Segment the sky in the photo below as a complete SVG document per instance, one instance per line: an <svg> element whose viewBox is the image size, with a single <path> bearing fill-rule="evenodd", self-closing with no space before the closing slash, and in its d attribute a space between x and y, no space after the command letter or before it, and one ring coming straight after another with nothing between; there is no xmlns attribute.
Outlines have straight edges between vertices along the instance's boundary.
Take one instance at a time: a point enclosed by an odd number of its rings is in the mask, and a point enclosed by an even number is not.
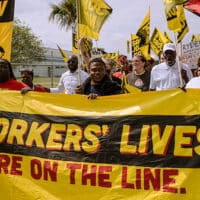
<svg viewBox="0 0 200 200"><path fill-rule="evenodd" d="M131 39L131 34L136 33L139 27L147 13L149 4L150 6L150 29L152 34L155 27L159 28L162 32L167 31L170 35L172 40L174 40L174 34L167 27L166 20L164 12L163 4L163 0L106 0L107 3L112 7L113 11L112 13L104 24L100 32L99 39L98 41L93 41L93 46L95 47L104 48L108 52L116 52L118 49L120 53L127 55L126 45L126 41ZM63 29L56 23L48 20L51 10L50 4L58 4L61 0L15 0L15 10L14 17L20 19L23 23L31 28L33 33L42 41L45 47L57 48L57 44L63 49L71 51L72 47L71 36L71 30L67 31ZM199 26L200 28L200 18L189 11L185 10L186 19L189 27L189 31L183 40L183 43L187 43L190 41L193 34L200 34Z"/></svg>

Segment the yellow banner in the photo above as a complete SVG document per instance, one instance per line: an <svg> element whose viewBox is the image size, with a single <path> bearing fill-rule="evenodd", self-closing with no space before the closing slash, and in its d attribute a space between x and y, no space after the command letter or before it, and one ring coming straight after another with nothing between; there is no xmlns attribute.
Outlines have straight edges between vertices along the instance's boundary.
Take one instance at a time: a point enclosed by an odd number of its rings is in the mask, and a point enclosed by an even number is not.
<svg viewBox="0 0 200 200"><path fill-rule="evenodd" d="M77 95L55 94L30 92L23 96L17 91L0 90L1 103L0 108L0 190L2 199L15 199L26 200L45 199L62 200L69 199L73 200L82 199L107 200L111 199L122 200L134 199L139 200L161 200L165 199L172 200L198 200L200 193L198 185L200 177L200 110L200 99L199 90L191 89L186 92L179 89L165 91L153 92L140 92L136 94L128 94L100 97L95 100L88 100L86 95Z"/></svg>
<svg viewBox="0 0 200 200"><path fill-rule="evenodd" d="M10 60L11 54L11 45L13 28L13 24L14 8L14 0L6 0L4 1L0 1L0 57L5 59Z"/></svg>

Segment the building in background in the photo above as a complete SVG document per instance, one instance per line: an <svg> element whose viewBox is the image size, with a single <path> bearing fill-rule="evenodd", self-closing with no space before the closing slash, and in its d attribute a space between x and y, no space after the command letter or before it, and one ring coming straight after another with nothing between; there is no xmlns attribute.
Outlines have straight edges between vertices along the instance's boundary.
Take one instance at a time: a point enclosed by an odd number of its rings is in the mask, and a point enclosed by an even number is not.
<svg viewBox="0 0 200 200"><path fill-rule="evenodd" d="M44 47L45 53L45 60L41 62L30 63L12 63L13 69L16 76L16 77L20 77L20 73L21 69L25 68L29 68L33 69L35 78L36 77L60 77L62 73L66 71L67 64L64 62L63 58L58 49L48 48ZM65 50L66 52L69 56L73 54L71 53L73 52Z"/></svg>

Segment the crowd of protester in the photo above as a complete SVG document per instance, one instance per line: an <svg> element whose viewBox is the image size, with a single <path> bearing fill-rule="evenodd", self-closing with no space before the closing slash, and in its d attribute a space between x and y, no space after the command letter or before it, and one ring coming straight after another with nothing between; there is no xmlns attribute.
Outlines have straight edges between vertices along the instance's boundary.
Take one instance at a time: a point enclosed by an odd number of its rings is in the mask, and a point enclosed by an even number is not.
<svg viewBox="0 0 200 200"><path fill-rule="evenodd" d="M195 74L193 74L189 66L177 60L176 48L173 43L164 44L163 51L159 57L159 64L154 66L153 59L151 62L147 62L146 58L142 55L134 55L131 64L128 60L126 55L120 55L117 62L111 59L101 57L101 56L89 58L83 46L84 40L81 40L79 44L85 67L85 69L80 69L79 64L79 60L76 55L72 55L67 62L67 71L61 75L57 88L46 88L41 85L33 83L34 76L33 69L25 68L21 71L21 81L17 81L12 69L11 63L3 58L0 58L0 88L12 90L21 90L24 95L28 91L74 94L82 94L87 95L89 99L94 99L100 96L105 96L109 95L122 94L124 85L122 84L124 77L125 77L129 85L138 88L142 91L157 90L155 91L177 88L200 88L200 57L199 57Z"/></svg>

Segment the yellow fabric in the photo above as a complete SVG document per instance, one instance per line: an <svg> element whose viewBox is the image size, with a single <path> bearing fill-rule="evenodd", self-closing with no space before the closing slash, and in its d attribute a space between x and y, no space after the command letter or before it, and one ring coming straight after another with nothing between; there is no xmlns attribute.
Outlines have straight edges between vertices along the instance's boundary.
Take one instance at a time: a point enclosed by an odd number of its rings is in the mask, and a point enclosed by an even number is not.
<svg viewBox="0 0 200 200"><path fill-rule="evenodd" d="M102 54L100 55L104 58L108 58L113 59L117 64L119 56L119 52L118 51L115 53L108 53Z"/></svg>
<svg viewBox="0 0 200 200"><path fill-rule="evenodd" d="M72 52L75 54L79 54L80 53L78 47L77 34L74 32L72 32Z"/></svg>
<svg viewBox="0 0 200 200"><path fill-rule="evenodd" d="M123 93L128 93L137 94L141 92L141 90L129 84L128 84L125 73L123 73L122 78L122 85L121 83L122 87Z"/></svg>
<svg viewBox="0 0 200 200"><path fill-rule="evenodd" d="M164 35L168 41L166 42L168 43L172 43L172 39L171 41L169 34L166 32L164 32Z"/></svg>
<svg viewBox="0 0 200 200"><path fill-rule="evenodd" d="M181 42L184 37L189 31L189 30L186 19L184 11L183 5L179 5L178 7L177 14L181 23L181 29L182 30L178 31L177 39L178 43Z"/></svg>
<svg viewBox="0 0 200 200"><path fill-rule="evenodd" d="M167 21L167 23L169 30L171 30L175 32L177 32L181 30L182 28L181 20L182 20L179 16L177 12L177 10L176 6L178 5L182 5L188 0L164 0L164 8Z"/></svg>
<svg viewBox="0 0 200 200"><path fill-rule="evenodd" d="M110 14L111 14L112 10L110 6L103 1L105 0L79 0L78 3L78 36L79 38L84 37L88 37L98 40L99 36L99 33L105 21Z"/></svg>
<svg viewBox="0 0 200 200"><path fill-rule="evenodd" d="M139 44L140 46L140 43L141 39L135 34L131 34L131 44L132 52L132 56L135 54L142 54L141 50Z"/></svg>
<svg viewBox="0 0 200 200"><path fill-rule="evenodd" d="M0 141L1 145L0 160L0 183L1 199L8 199L31 200L39 199L48 200L75 200L79 199L86 200L90 199L97 200L128 200L132 199L141 200L161 200L165 199L172 200L198 200L200 195L199 187L200 173L200 168L178 167L174 167L170 166L170 158L176 159L181 156L183 160L193 157L194 152L200 156L199 145L195 146L192 143L195 137L199 143L199 123L196 121L200 115L200 100L199 89L189 89L185 92L179 89L165 91L153 92L142 92L135 94L129 94L99 97L95 100L88 100L86 96L82 95L51 94L47 93L30 92L25 95L21 95L19 91L0 90L0 97L1 101L0 108ZM163 163L168 163L169 167L146 167L141 164L139 165L132 160L129 164L111 163L95 163L89 161L86 155L85 161L74 161L58 159L53 159L54 154L56 158L55 150L65 153L66 150L59 146L61 138L60 130L67 135L70 131L66 129L63 123L68 123L63 118L69 119L73 118L77 125L67 124L72 132L77 129L82 130L78 125L81 117L84 117L84 124L87 124L89 119L94 119L90 125L91 131L90 137L94 137L95 134L103 134L100 138L104 143L108 138L107 133L104 129L105 121L108 117L112 118L117 117L118 123L122 123L124 126L121 137L117 136L116 144L119 145L119 150L122 158L130 153L129 158L140 153L141 163L152 164L151 159L147 160L144 158L146 145L143 145L144 141L149 141L150 136L152 140L152 153L160 159L164 158ZM144 127L140 137L129 143L127 134L130 128L121 118L125 119L131 116L140 119ZM26 146L31 147L32 145L30 135L37 140L36 147L41 147L36 150L44 149L49 158L41 158L38 152L31 148L33 155L31 156L19 153L16 149L16 145L12 146L12 142L16 139L20 151ZM173 150L168 158L162 155L158 156L160 152L165 152L165 147L172 136L172 134L175 127ZM166 131L161 135L156 121L151 121L150 117L154 117L155 115L159 118L166 117ZM76 145L76 156L84 150L93 156L92 149L87 148L87 141L82 141L86 145L82 145L80 140ZM48 137L44 147L44 142L38 139L51 128L52 134ZM169 117L182 117L181 123L174 127L170 125L175 123ZM9 149L1 144L7 141L10 146L9 151L15 153L6 153L3 149ZM139 148L136 152L135 140L140 139ZM26 128L31 124L34 125L36 132ZM107 157L114 149L108 146ZM97 143L93 141L92 145L98 145L99 140L95 137ZM103 120L102 128L99 128L99 122ZM150 128L155 134L148 135ZM40 135L38 126L44 130ZM85 183L83 179L88 175L88 179ZM198 163L198 157L195 157L195 163ZM144 181L151 175L150 181ZM42 120L41 123L37 125L37 120ZM139 129L138 124L134 124L137 130ZM53 149L50 148L53 143L55 145ZM116 134L114 130L109 133ZM23 115L29 114L28 118ZM11 134L15 135L12 140ZM28 135L24 136L28 130ZM152 181L155 177L157 181ZM9 133L9 137L5 136ZM72 158L75 154L71 154ZM197 126L192 123L195 122Z"/></svg>
<svg viewBox="0 0 200 200"><path fill-rule="evenodd" d="M159 56L160 53L162 52L164 44L165 44L169 41L168 40L158 28L155 28L153 34L152 33L150 44L151 48L155 53L155 54Z"/></svg>
<svg viewBox="0 0 200 200"><path fill-rule="evenodd" d="M59 47L59 45L57 45L58 48L64 60L64 62L67 62L68 61L69 57L66 52Z"/></svg>
<svg viewBox="0 0 200 200"><path fill-rule="evenodd" d="M14 9L14 5L15 1L13 0L3 0L5 1L0 1L0 47L2 47L5 53L0 55L1 57L10 61L11 57L11 44L12 40L13 24Z"/></svg>
<svg viewBox="0 0 200 200"><path fill-rule="evenodd" d="M196 35L194 34L192 37L192 41L199 41L200 39L200 34Z"/></svg>
<svg viewBox="0 0 200 200"><path fill-rule="evenodd" d="M127 48L127 54L130 54L130 40L127 40L127 44L126 42Z"/></svg>
<svg viewBox="0 0 200 200"><path fill-rule="evenodd" d="M39 199L66 200L88 199L101 200L107 199L126 200L132 199L161 200L165 199L172 200L198 200L200 193L198 185L200 177L200 168L188 168L189 162L183 167L171 167L170 162L171 157L175 159L181 156L183 161L189 158L193 159L193 154L200 155L199 144L193 146L194 137L199 143L199 123L196 121L200 115L200 99L199 90L191 89L186 92L179 89L158 92L142 92L135 94L129 94L99 97L95 100L88 100L86 96L82 95L51 94L47 93L30 92L22 96L19 91L0 90L0 97L1 101L0 108L0 142L1 146L0 159L0 190L2 199L9 199L32 200ZM110 117L111 121L114 117L118 117L116 123L123 124L122 135L116 137L116 144L119 148L120 157L125 157L128 153L132 162L128 164L112 163L112 158L110 163L89 162L88 157L93 155L94 150L99 151L100 139L103 143L107 140L113 142L107 132L106 121ZM77 161L57 159L56 152L68 153L61 142L61 132L67 135L71 132L71 137L78 137L78 132L74 133L75 130L82 130L79 124L81 120L90 127L87 133L87 137L93 138L91 148L88 147L89 142L80 140L74 146L75 150L70 157L77 156L84 152L86 156L84 161ZM139 147L136 151L135 140L128 143L128 134L131 128L123 120L131 116L144 124L139 137ZM144 141L149 141L150 137L152 141L151 153L159 158L163 158L164 163L168 163L169 167L144 167L143 163L152 164L151 158L148 162L144 159L146 146ZM16 150L16 145L11 146L16 139L20 152L24 148L33 146L32 141L36 141L34 147L37 151L31 150L32 156L20 153ZM161 136L159 130L158 121L150 121L156 115L158 119L165 116L166 129ZM160 153L165 153L165 148L172 136L174 139L173 150L167 158ZM131 157L140 153L141 164L137 165ZM182 117L181 123L173 127L174 121L169 117ZM41 149L45 150L47 158L41 158L39 153ZM41 140L42 135L50 131L46 141ZM9 151L15 153L8 153L8 147L1 145L5 143L10 145ZM108 147L107 156L113 151L112 147ZM110 131L114 136L121 130ZM139 130L138 124L134 124L135 130ZM65 116L67 120L73 118L73 122L66 122ZM198 164L197 156L193 161ZM93 135L103 134L98 138ZM149 128L153 132L149 136ZM86 175L89 179L84 182ZM146 181L151 174L152 178ZM89 119L94 119L89 124ZM67 139L63 145L67 145ZM26 128L31 125L32 129ZM73 142L69 135L68 139ZM101 128L99 122L103 123ZM157 181L152 181L155 177Z"/></svg>
<svg viewBox="0 0 200 200"><path fill-rule="evenodd" d="M13 22L9 22L3 23L0 22L0 46L4 49L5 53L3 56L3 58L9 60L10 62L11 56L11 48L12 36L13 26Z"/></svg>
<svg viewBox="0 0 200 200"><path fill-rule="evenodd" d="M168 13L171 9L177 5L179 5L183 4L189 0L164 0L165 8L166 12Z"/></svg>
<svg viewBox="0 0 200 200"><path fill-rule="evenodd" d="M147 13L140 26L136 34L140 39L140 43L139 46L142 53L146 58L146 59L150 59L149 51L150 35L150 8L149 8Z"/></svg>

